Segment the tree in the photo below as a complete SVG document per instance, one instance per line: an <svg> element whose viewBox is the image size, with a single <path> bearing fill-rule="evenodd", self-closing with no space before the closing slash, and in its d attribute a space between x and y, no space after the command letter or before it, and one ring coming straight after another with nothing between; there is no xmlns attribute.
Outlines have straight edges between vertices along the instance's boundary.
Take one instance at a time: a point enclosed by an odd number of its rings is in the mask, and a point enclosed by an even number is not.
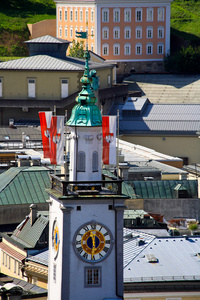
<svg viewBox="0 0 200 300"><path fill-rule="evenodd" d="M80 42L78 41L73 40L72 42L72 46L70 47L69 56L74 57L76 57L82 59L84 58L84 42L81 40Z"/></svg>

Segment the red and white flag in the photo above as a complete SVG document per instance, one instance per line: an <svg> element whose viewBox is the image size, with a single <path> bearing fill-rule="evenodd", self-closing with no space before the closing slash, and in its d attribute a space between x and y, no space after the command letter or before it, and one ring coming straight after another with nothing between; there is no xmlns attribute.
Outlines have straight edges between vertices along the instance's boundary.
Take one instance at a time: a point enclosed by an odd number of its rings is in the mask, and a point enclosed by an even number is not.
<svg viewBox="0 0 200 300"><path fill-rule="evenodd" d="M64 163L64 116L52 116L51 121L51 126L50 135L51 145L50 158L51 164L55 164L55 165Z"/></svg>
<svg viewBox="0 0 200 300"><path fill-rule="evenodd" d="M42 140L43 146L43 154L44 158L50 158L50 129L52 113L51 111L47 112L39 112L40 123L41 129Z"/></svg>
<svg viewBox="0 0 200 300"><path fill-rule="evenodd" d="M117 117L115 116L103 116L102 119L102 124L103 144L103 163L105 164L109 164L116 165L116 121Z"/></svg>

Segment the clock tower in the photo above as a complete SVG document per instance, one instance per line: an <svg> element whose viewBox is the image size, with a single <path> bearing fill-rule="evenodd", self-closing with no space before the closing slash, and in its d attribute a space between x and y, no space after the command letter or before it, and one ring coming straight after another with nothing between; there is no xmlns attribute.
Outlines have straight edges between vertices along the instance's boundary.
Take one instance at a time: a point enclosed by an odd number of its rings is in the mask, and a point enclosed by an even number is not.
<svg viewBox="0 0 200 300"><path fill-rule="evenodd" d="M70 130L70 156L69 179L63 174L55 175L51 175L51 187L48 191L50 195L49 205L50 219L49 228L50 232L49 249L49 263L48 296L48 300L80 300L85 299L90 300L123 299L123 219L124 201L127 197L122 194L122 180L111 180L102 176L101 168L102 128L102 122L100 110L96 105L96 99L92 86L92 77L88 67L89 55L87 50L85 54L86 61L85 66L85 71L81 81L83 83L82 90L76 98L77 104L73 109L70 119L66 124Z"/></svg>

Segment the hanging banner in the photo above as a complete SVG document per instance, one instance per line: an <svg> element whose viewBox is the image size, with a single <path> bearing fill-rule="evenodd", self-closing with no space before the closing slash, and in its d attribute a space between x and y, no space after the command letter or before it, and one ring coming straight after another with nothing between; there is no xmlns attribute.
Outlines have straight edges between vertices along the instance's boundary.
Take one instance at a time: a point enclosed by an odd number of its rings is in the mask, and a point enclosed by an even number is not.
<svg viewBox="0 0 200 300"><path fill-rule="evenodd" d="M44 158L50 158L50 129L52 113L51 111L47 112L39 112L40 123L41 129L42 140L43 146L43 154Z"/></svg>
<svg viewBox="0 0 200 300"><path fill-rule="evenodd" d="M51 120L50 135L51 145L50 158L51 164L57 165L58 164L64 164L64 116L52 116Z"/></svg>
<svg viewBox="0 0 200 300"><path fill-rule="evenodd" d="M104 164L109 164L116 165L116 123L117 117L115 116L102 116L102 124L103 144L103 155L102 159Z"/></svg>

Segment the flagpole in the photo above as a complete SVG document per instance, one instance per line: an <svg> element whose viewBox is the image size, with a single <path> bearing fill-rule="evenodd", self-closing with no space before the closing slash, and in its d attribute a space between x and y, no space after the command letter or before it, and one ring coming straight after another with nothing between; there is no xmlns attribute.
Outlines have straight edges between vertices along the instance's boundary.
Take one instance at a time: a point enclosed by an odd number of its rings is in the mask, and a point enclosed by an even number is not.
<svg viewBox="0 0 200 300"><path fill-rule="evenodd" d="M117 123L118 125L117 128L118 126L117 131L117 179L119 179L119 110L117 110Z"/></svg>
<svg viewBox="0 0 200 300"><path fill-rule="evenodd" d="M56 105L54 105L54 108L53 115L56 116ZM56 165L54 163L54 175L56 175Z"/></svg>
<svg viewBox="0 0 200 300"><path fill-rule="evenodd" d="M65 178L65 182L67 179L67 150L68 146L67 133L67 126L65 125L65 155L64 168ZM65 124L66 124L67 120L67 110L65 110Z"/></svg>

